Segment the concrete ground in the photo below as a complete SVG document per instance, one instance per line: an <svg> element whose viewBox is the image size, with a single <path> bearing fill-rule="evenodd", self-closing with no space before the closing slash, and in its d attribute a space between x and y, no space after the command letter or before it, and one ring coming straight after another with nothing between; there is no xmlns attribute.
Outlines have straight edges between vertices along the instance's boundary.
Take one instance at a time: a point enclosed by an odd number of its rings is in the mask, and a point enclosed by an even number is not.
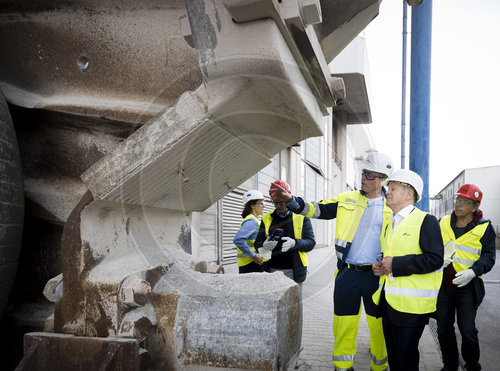
<svg viewBox="0 0 500 371"><path fill-rule="evenodd" d="M332 355L334 341L333 332L333 277L336 266L336 258L334 249L329 247L316 249L309 253L309 262L308 277L303 286L303 300L304 320L302 342L302 350L299 358L298 369L302 371L311 370L333 370ZM420 370L431 371L439 371L442 367L441 357L437 343L437 338L427 325L420 341ZM354 369L363 370L370 370L369 345L369 332L364 311L360 320L357 341L357 352L354 364Z"/></svg>
<svg viewBox="0 0 500 371"><path fill-rule="evenodd" d="M334 340L333 333L333 277L336 267L336 256L333 246L323 248L317 248L308 253L309 259L308 276L303 285L303 323L302 348L296 369L300 371L311 371L333 370L332 356ZM443 366L435 332L427 325L420 341L420 371L439 371ZM357 353L354 364L354 370L370 370L369 345L369 332L364 311L360 320L357 341ZM225 266L226 273L237 273L237 265Z"/></svg>

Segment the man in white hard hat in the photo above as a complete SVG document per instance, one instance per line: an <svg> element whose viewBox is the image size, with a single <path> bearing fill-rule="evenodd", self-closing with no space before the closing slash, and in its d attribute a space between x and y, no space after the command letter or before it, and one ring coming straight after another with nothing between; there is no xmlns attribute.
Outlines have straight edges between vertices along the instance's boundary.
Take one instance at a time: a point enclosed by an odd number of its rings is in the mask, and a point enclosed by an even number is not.
<svg viewBox="0 0 500 371"><path fill-rule="evenodd" d="M362 164L361 190L342 193L335 198L317 202L306 202L302 198L293 196L277 185L269 191L273 200L286 202L288 209L307 217L323 219L336 219L335 242L338 270L335 275L334 298L334 322L333 327L335 339L333 353L333 362L336 369L341 370L352 369L356 351L356 340L362 303L364 307L370 332L371 369L377 371L387 369L387 353L382 328L382 320L376 317L377 308L372 299L372 294L378 289L378 278L372 273L372 266L381 252L380 239L383 217L388 217L391 211L385 204L384 190L382 184L391 174L393 167L392 162L388 156L380 152L370 151L364 157Z"/></svg>
<svg viewBox="0 0 500 371"><path fill-rule="evenodd" d="M442 278L443 244L439 223L434 216L420 210L413 205L421 199L423 182L419 175L410 170L403 169L394 172L389 179L386 193L387 204L393 211L392 215L384 221L381 237L383 259L373 265L373 272L380 277L380 287L373 296L374 302L379 305L378 316L382 316L383 328L391 371L419 371L419 355L418 346L420 338L431 313L435 312L437 299Z"/></svg>

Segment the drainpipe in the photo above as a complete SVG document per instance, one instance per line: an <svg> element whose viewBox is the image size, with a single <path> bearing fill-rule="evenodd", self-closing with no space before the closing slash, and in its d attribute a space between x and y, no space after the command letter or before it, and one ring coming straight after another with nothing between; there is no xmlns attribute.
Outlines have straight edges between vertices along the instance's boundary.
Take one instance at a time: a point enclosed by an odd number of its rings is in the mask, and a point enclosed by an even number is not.
<svg viewBox="0 0 500 371"><path fill-rule="evenodd" d="M431 53L432 19L432 0L425 0L420 5L412 7L411 66L410 113L410 169L416 172L422 177L424 184L422 199L417 205L421 210L428 211L429 207L429 141L430 137L429 130L430 97Z"/></svg>
<svg viewBox="0 0 500 371"><path fill-rule="evenodd" d="M406 81L407 59L407 5L406 0L403 0L403 19L402 42L402 97L401 120L401 169L405 169L406 157L405 149L406 143Z"/></svg>

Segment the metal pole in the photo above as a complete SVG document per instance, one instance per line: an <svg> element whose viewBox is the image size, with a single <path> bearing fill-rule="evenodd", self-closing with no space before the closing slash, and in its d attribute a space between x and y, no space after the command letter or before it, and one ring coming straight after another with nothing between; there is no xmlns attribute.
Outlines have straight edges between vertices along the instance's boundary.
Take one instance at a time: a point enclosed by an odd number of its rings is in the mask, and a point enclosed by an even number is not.
<svg viewBox="0 0 500 371"><path fill-rule="evenodd" d="M424 184L422 199L418 204L419 208L425 211L429 210L429 199L428 195L429 183L429 143L430 135L429 133L431 65L432 8L432 0L425 0L422 4L412 7L411 32L411 76L410 119L410 169L416 172L422 177Z"/></svg>
<svg viewBox="0 0 500 371"><path fill-rule="evenodd" d="M402 97L401 120L401 169L405 169L406 157L405 151L406 141L406 80L407 58L407 4L406 0L403 0L403 19L402 42Z"/></svg>

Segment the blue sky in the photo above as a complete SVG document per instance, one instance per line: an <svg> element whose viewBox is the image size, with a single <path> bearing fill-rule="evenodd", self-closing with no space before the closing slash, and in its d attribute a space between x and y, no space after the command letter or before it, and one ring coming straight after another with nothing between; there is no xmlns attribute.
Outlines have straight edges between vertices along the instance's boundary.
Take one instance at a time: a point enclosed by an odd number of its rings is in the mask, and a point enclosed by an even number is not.
<svg viewBox="0 0 500 371"><path fill-rule="evenodd" d="M436 194L465 168L500 165L500 120L498 110L500 106L500 29L500 0L433 0L433 13L432 68L431 74L430 155L429 196ZM401 89L402 1L384 0L381 4L379 16L372 21L365 31L370 68L371 90L371 108L374 123L369 127L377 148L390 154L399 168L401 151ZM407 125L409 124L409 106L407 106ZM409 127L407 126L407 143L409 142ZM410 55L408 55L408 67L410 64ZM411 16L410 6L407 13ZM409 28L412 22L408 19Z"/></svg>

